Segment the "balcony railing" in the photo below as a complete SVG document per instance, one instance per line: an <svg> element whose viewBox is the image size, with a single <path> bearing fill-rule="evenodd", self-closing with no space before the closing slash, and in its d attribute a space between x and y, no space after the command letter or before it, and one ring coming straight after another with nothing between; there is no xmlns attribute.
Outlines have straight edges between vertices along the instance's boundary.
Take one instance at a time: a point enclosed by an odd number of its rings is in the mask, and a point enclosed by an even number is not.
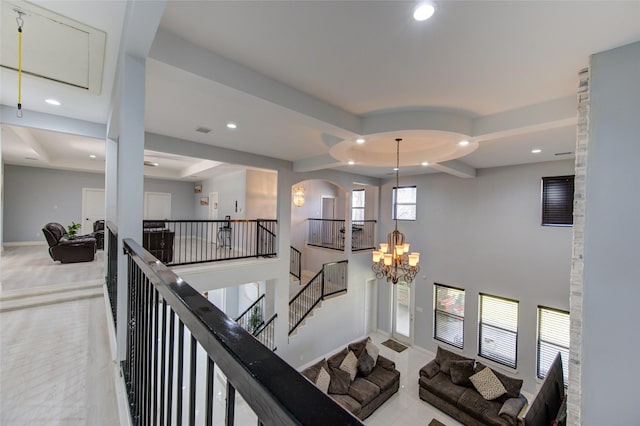
<svg viewBox="0 0 640 426"><path fill-rule="evenodd" d="M272 318L257 331L253 334L260 342L272 351L276 351L277 349L275 342L275 320L277 317L276 313Z"/></svg>
<svg viewBox="0 0 640 426"><path fill-rule="evenodd" d="M352 251L358 251L371 250L376 248L375 237L375 232L376 220L364 220L362 221L352 221L352 241L351 243Z"/></svg>
<svg viewBox="0 0 640 426"><path fill-rule="evenodd" d="M292 246L290 246L290 274L298 280L302 279L301 278L302 254L299 250Z"/></svg>
<svg viewBox="0 0 640 426"><path fill-rule="evenodd" d="M114 324L117 324L117 279L118 257L118 238L116 225L111 222L106 222L106 229L107 255L106 277L105 277L107 289L112 315L114 320Z"/></svg>
<svg viewBox="0 0 640 426"><path fill-rule="evenodd" d="M168 424L211 425L215 416L228 425L237 423L236 414L242 411L244 424L275 425L363 425L360 421L340 406L221 311L133 240L124 239L124 249L128 259L128 294L126 359L121 363L134 425L163 425ZM236 404L236 398L245 400L246 404ZM247 424L247 416L256 418Z"/></svg>
<svg viewBox="0 0 640 426"><path fill-rule="evenodd" d="M308 233L308 240L307 244L313 246L337 250L344 250L345 244L345 220L325 219L317 219L309 218L308 221L309 226Z"/></svg>
<svg viewBox="0 0 640 426"><path fill-rule="evenodd" d="M157 221L147 220L143 221L143 247L165 264L171 266L183 265L255 257L269 257L277 255L276 234L277 220L256 219L254 220L167 220Z"/></svg>

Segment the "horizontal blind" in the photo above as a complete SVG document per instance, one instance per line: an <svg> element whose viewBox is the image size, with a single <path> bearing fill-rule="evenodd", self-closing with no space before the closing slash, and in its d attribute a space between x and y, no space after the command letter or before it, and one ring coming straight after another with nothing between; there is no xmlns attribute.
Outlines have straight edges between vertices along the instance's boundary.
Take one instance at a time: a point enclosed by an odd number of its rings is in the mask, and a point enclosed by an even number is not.
<svg viewBox="0 0 640 426"><path fill-rule="evenodd" d="M392 219L396 219L396 215L398 220L416 220L417 214L416 208L417 198L417 186L404 186L398 188L394 187L392 193Z"/></svg>
<svg viewBox="0 0 640 426"><path fill-rule="evenodd" d="M545 377L558 352L561 353L565 386L568 382L568 365L570 342L570 319L569 312L542 306L538 306L538 325L537 376L541 379Z"/></svg>
<svg viewBox="0 0 640 426"><path fill-rule="evenodd" d="M563 225L565 226L573 224L573 209L574 187L574 175L569 176L547 177L542 178L543 183L542 194L542 225Z"/></svg>
<svg viewBox="0 0 640 426"><path fill-rule="evenodd" d="M483 357L494 361L512 368L516 368L517 364L518 311L518 301L508 299L484 294L480 293L480 300L479 349L479 355Z"/></svg>
<svg viewBox="0 0 640 426"><path fill-rule="evenodd" d="M461 289L451 287L439 284L435 284L435 301L434 338L462 349L464 344L464 321L465 291Z"/></svg>

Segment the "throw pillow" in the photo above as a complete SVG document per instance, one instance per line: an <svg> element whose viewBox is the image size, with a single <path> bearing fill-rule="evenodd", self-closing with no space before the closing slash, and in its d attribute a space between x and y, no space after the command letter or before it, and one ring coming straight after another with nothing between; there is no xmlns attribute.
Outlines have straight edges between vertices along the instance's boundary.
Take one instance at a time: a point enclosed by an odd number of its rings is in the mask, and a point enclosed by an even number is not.
<svg viewBox="0 0 640 426"><path fill-rule="evenodd" d="M335 368L339 368L340 365L348 353L349 349L345 347L344 349L328 358L327 361L329 366Z"/></svg>
<svg viewBox="0 0 640 426"><path fill-rule="evenodd" d="M315 382L316 386L324 393L326 394L328 391L330 385L330 381L331 379L329 374L325 369L324 367L321 367L318 376Z"/></svg>
<svg viewBox="0 0 640 426"><path fill-rule="evenodd" d="M493 400L505 394L506 390L500 381L490 368L486 368L468 378L483 398L487 400Z"/></svg>
<svg viewBox="0 0 640 426"><path fill-rule="evenodd" d="M371 339L368 337L360 341L354 342L348 345L349 350L354 352L354 356L355 355L357 359L361 354L361 352L365 349L367 342Z"/></svg>
<svg viewBox="0 0 640 426"><path fill-rule="evenodd" d="M350 379L352 382L355 378L357 373L357 367L358 359L353 352L354 351L349 351L349 352L342 362L339 367L342 370L347 371L350 375Z"/></svg>
<svg viewBox="0 0 640 426"><path fill-rule="evenodd" d="M472 384L468 377L472 376L475 372L474 371L474 361L459 360L461 361L450 361L450 369L451 379L454 384L468 387L472 386Z"/></svg>
<svg viewBox="0 0 640 426"><path fill-rule="evenodd" d="M317 379L320 369L321 368L326 366L326 361L327 360L323 359L322 360L316 363L302 371L302 374L308 379L312 382L315 383Z"/></svg>
<svg viewBox="0 0 640 426"><path fill-rule="evenodd" d="M519 397L521 389L523 384L523 380L510 377L492 369L493 372L496 376L502 383L506 390L506 396L509 398L515 398ZM483 363L478 363L475 371L479 371L487 367L482 364Z"/></svg>
<svg viewBox="0 0 640 426"><path fill-rule="evenodd" d="M378 362L377 361L379 353L379 349L373 342L369 340L366 345L365 348L366 352L372 357L374 365Z"/></svg>
<svg viewBox="0 0 640 426"><path fill-rule="evenodd" d="M474 361L473 359L464 357L464 356L448 351L438 346L435 361L440 367L440 371L450 376L450 362L453 361L465 360L468 361Z"/></svg>
<svg viewBox="0 0 640 426"><path fill-rule="evenodd" d="M331 394L342 394L340 395L348 394L349 386L350 388L351 377L349 373L338 368L330 368L329 371L331 378L328 391Z"/></svg>
<svg viewBox="0 0 640 426"><path fill-rule="evenodd" d="M373 359L366 350L363 350L358 360L357 365L358 374L363 377L368 376L372 371L375 365L375 363Z"/></svg>

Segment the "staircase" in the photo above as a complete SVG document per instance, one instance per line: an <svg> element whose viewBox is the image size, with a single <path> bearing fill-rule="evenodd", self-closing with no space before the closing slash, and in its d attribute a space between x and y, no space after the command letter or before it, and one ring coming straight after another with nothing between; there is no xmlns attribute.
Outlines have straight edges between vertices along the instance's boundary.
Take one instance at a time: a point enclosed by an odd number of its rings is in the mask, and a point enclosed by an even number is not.
<svg viewBox="0 0 640 426"><path fill-rule="evenodd" d="M265 295L263 294L239 316L235 320L236 322L255 337L263 344L273 351L277 349L275 345L275 338L274 334L275 330L275 320L278 314L274 314L268 321L264 322L265 302Z"/></svg>

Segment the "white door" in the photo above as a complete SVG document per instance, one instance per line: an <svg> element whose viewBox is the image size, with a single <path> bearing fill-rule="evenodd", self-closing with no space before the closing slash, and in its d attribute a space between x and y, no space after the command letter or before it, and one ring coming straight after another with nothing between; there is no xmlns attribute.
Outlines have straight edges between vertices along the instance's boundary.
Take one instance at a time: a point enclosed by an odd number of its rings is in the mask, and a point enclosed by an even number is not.
<svg viewBox="0 0 640 426"><path fill-rule="evenodd" d="M144 219L150 220L171 219L171 193L145 192L144 197Z"/></svg>
<svg viewBox="0 0 640 426"><path fill-rule="evenodd" d="M98 220L105 220L105 193L104 189L94 188L83 188L82 193L82 225L81 234L88 234L93 232L93 223Z"/></svg>
<svg viewBox="0 0 640 426"><path fill-rule="evenodd" d="M218 204L218 192L209 192L208 219L211 220L218 220L218 211L219 213ZM217 224L208 224L208 233L208 242L212 244L216 244L216 235L219 225Z"/></svg>
<svg viewBox="0 0 640 426"><path fill-rule="evenodd" d="M334 219L335 209L335 198L331 197L322 197L321 201L322 215L321 219Z"/></svg>
<svg viewBox="0 0 640 426"><path fill-rule="evenodd" d="M412 287L399 280L398 284L392 285L392 337L398 341L410 345L413 343L413 332L414 304Z"/></svg>

